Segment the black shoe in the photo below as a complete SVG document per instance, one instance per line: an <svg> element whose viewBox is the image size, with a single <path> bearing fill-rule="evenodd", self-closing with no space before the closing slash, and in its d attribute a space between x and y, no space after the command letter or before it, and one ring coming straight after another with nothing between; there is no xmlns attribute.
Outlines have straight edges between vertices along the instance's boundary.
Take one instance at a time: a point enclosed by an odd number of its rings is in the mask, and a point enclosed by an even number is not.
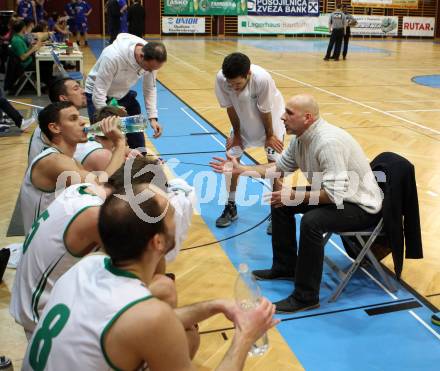
<svg viewBox="0 0 440 371"><path fill-rule="evenodd" d="M339 61L339 58L334 58L334 61Z"/></svg>
<svg viewBox="0 0 440 371"><path fill-rule="evenodd" d="M313 302L301 302L297 300L292 296L290 296L285 299L281 300L277 302L273 303L276 307L276 313L280 314L285 313L293 313L301 311L309 310L317 308L320 306L319 301Z"/></svg>
<svg viewBox="0 0 440 371"><path fill-rule="evenodd" d="M228 202L228 203L225 207L221 215L216 221L216 226L221 228L226 227L232 224L232 222L238 219L237 209L236 206L235 202Z"/></svg>
<svg viewBox="0 0 440 371"><path fill-rule="evenodd" d="M325 61L329 61L330 58L326 57L324 57L323 60Z"/></svg>
<svg viewBox="0 0 440 371"><path fill-rule="evenodd" d="M343 60L346 60L346 56L343 56Z"/></svg>
<svg viewBox="0 0 440 371"><path fill-rule="evenodd" d="M433 314L431 318L432 323L438 326L440 326L440 312L436 314Z"/></svg>
<svg viewBox="0 0 440 371"><path fill-rule="evenodd" d="M285 280L294 281L294 274L284 273L280 272L276 272L271 269L264 269L262 270L256 270L252 271L252 273L258 281L259 280Z"/></svg>

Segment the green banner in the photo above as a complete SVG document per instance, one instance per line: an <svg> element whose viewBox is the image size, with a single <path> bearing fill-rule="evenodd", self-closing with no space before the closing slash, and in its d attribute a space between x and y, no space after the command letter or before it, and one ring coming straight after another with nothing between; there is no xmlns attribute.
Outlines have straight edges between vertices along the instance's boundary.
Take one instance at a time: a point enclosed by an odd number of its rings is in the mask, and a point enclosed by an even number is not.
<svg viewBox="0 0 440 371"><path fill-rule="evenodd" d="M164 0L164 14L167 15L247 15L247 0Z"/></svg>

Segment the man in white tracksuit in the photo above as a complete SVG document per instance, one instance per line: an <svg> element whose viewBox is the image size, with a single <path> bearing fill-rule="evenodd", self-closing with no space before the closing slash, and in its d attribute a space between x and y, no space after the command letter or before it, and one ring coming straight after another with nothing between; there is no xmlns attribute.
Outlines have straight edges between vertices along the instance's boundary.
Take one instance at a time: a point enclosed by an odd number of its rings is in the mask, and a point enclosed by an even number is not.
<svg viewBox="0 0 440 371"><path fill-rule="evenodd" d="M151 126L154 131L154 138L160 137L162 129L158 122L156 80L157 70L161 68L168 58L165 46L159 42L148 42L132 34L121 33L112 44L106 47L93 67L88 76L85 87L89 116L92 120L95 110L106 106L108 101L115 98L120 106L124 107L128 115L136 115L141 113L141 107L136 99L137 93L129 89L143 76L143 91L145 106ZM126 135L128 144L132 148L145 147L144 133L131 133Z"/></svg>

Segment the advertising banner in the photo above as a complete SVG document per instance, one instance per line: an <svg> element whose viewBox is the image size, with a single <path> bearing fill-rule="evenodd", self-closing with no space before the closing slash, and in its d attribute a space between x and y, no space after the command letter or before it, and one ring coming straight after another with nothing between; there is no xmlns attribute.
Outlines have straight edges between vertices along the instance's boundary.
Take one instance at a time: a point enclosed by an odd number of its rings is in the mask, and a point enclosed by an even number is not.
<svg viewBox="0 0 440 371"><path fill-rule="evenodd" d="M238 17L238 33L241 34L328 34L328 25L329 15L322 15L318 17L285 17L279 16L275 17L263 16L242 16Z"/></svg>
<svg viewBox="0 0 440 371"><path fill-rule="evenodd" d="M353 15L357 22L357 24L355 27L351 27L351 35L365 35L388 36L398 36L398 16L377 16L357 15Z"/></svg>
<svg viewBox="0 0 440 371"><path fill-rule="evenodd" d="M319 16L319 0L248 0L247 3L248 15L269 16Z"/></svg>
<svg viewBox="0 0 440 371"><path fill-rule="evenodd" d="M368 7L375 7L405 9L418 9L418 0L351 0L351 6Z"/></svg>
<svg viewBox="0 0 440 371"><path fill-rule="evenodd" d="M205 17L162 17L162 33L205 33Z"/></svg>
<svg viewBox="0 0 440 371"><path fill-rule="evenodd" d="M433 37L435 28L435 17L403 17L402 28L402 36L414 36Z"/></svg>
<svg viewBox="0 0 440 371"><path fill-rule="evenodd" d="M240 15L247 14L247 0L164 0L164 14L167 15Z"/></svg>

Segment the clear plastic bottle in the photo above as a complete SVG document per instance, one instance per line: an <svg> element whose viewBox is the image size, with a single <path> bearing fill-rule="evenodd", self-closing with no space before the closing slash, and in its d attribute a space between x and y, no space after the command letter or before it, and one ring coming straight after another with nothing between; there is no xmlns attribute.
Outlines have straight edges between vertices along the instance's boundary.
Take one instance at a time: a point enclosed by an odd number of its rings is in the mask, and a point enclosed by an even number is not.
<svg viewBox="0 0 440 371"><path fill-rule="evenodd" d="M239 275L235 284L235 298L238 306L239 306L244 310L251 310L255 308L259 305L261 298L261 291L257 283L255 278L250 271L247 265L243 263L239 265ZM264 354L268 349L269 345L267 333L266 333L253 344L248 354L254 356Z"/></svg>
<svg viewBox="0 0 440 371"><path fill-rule="evenodd" d="M141 113L140 115L129 116L123 117L118 117L117 125L124 134L129 133L144 132L147 126L147 121ZM101 127L101 121L100 121L88 127L85 127L84 130L88 135L95 136L104 136Z"/></svg>

